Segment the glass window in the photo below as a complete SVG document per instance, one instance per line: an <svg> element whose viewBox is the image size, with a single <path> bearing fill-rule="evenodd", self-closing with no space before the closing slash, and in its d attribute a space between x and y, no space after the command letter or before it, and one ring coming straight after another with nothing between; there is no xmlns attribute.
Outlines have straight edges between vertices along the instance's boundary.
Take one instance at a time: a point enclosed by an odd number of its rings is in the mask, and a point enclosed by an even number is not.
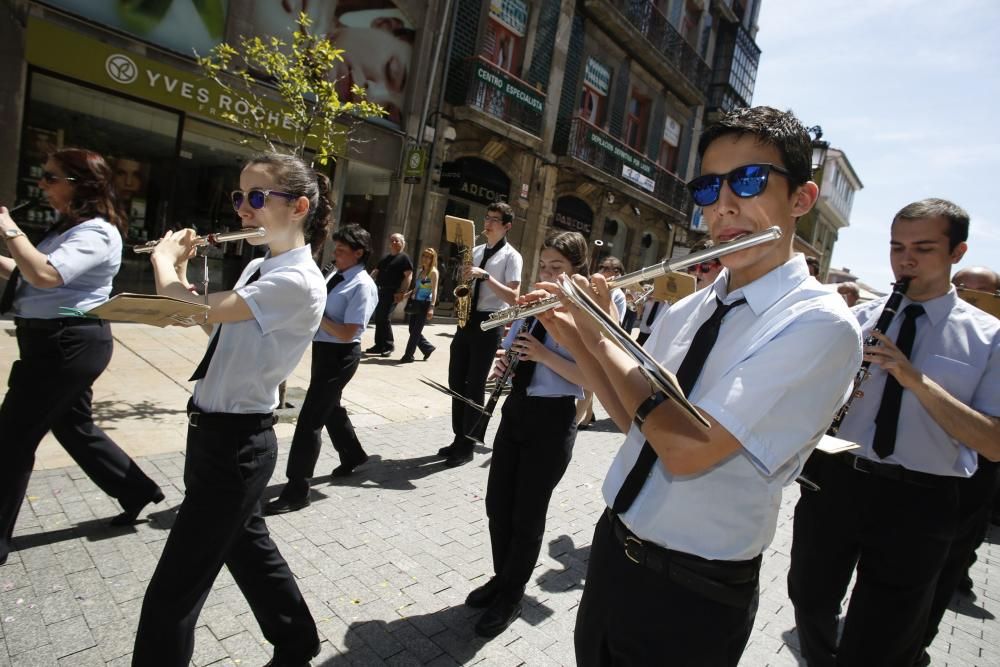
<svg viewBox="0 0 1000 667"><path fill-rule="evenodd" d="M348 224L355 223L368 230L372 237L373 250L377 255L384 246L387 236L387 213L392 172L388 170L354 160L349 161L343 160L338 164L338 168L346 168L347 172L344 190L343 205L338 224Z"/></svg>
<svg viewBox="0 0 1000 667"><path fill-rule="evenodd" d="M18 186L18 199L39 195L37 182L46 153L57 148L72 146L90 149L105 155L115 172L115 181L120 201L130 218L129 242L138 243L154 237L149 232L166 213L165 207L180 115L42 74L36 73L31 78L30 98L25 116ZM24 222L28 233L41 230L55 217L51 211L36 208Z"/></svg>

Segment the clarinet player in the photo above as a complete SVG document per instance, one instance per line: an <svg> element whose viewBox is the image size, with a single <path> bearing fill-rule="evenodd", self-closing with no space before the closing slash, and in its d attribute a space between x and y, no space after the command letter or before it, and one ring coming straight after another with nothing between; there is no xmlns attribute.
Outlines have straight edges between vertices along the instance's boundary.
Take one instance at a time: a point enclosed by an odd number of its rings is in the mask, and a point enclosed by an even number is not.
<svg viewBox="0 0 1000 667"><path fill-rule="evenodd" d="M795 510L788 590L794 609L802 653L809 665L918 665L935 587L958 525L958 484L976 471L978 452L995 461L1000 455L1000 322L959 299L949 279L952 266L960 261L967 249L969 215L957 205L943 199L927 199L904 206L891 221L889 261L897 281L909 277L909 286L888 329L863 351L873 370L840 426L838 436L860 444L860 450L834 455L814 454L804 472L821 490L803 491ZM880 317L885 298L856 307L853 311L865 331ZM858 574L838 642L837 634L841 605L855 568Z"/></svg>

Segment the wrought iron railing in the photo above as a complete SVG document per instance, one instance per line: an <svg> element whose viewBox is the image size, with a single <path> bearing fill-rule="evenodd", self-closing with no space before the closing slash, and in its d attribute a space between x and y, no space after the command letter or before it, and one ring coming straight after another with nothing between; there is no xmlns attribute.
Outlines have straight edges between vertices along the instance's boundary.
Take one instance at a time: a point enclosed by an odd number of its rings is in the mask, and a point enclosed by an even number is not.
<svg viewBox="0 0 1000 667"><path fill-rule="evenodd" d="M711 76L711 68L650 0L608 0L653 46L655 50L676 68L694 87L703 92L707 91Z"/></svg>
<svg viewBox="0 0 1000 667"><path fill-rule="evenodd" d="M465 104L537 136L541 136L541 127L546 95L529 84L503 69L491 63L480 55L467 60L469 85Z"/></svg>
<svg viewBox="0 0 1000 667"><path fill-rule="evenodd" d="M683 181L651 160L582 118L576 116L571 122L566 154L626 183L687 216L693 207L690 197Z"/></svg>

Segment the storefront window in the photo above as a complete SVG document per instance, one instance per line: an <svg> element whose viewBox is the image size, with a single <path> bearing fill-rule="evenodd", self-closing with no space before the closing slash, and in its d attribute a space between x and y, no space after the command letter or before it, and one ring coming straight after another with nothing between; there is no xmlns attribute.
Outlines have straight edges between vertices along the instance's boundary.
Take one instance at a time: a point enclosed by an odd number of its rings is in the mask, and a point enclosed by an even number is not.
<svg viewBox="0 0 1000 667"><path fill-rule="evenodd" d="M30 99L26 113L18 185L18 199L39 196L37 182L47 151L68 146L86 148L104 154L115 171L115 182L120 200L129 216L129 242L138 243L157 236L150 234L165 213L165 200L169 186L169 174L179 126L180 115L37 73L31 77ZM39 233L53 218L53 212L39 208L31 211L25 225L26 231Z"/></svg>
<svg viewBox="0 0 1000 667"><path fill-rule="evenodd" d="M355 223L368 230L372 237L374 255L380 255L382 248L386 247L388 221L387 214L391 177L391 171L353 160L345 161L339 163L338 168L347 168L347 173L341 214L339 224L348 224Z"/></svg>

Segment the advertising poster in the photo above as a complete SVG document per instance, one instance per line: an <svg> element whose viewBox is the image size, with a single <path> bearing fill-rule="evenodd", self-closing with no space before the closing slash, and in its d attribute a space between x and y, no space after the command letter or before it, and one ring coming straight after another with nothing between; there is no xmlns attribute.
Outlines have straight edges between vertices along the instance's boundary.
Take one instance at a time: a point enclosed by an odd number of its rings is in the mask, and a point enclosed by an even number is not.
<svg viewBox="0 0 1000 667"><path fill-rule="evenodd" d="M229 0L45 0L51 5L86 18L104 26L132 34L141 39L189 56L196 52L204 56L213 46L223 41Z"/></svg>
<svg viewBox="0 0 1000 667"><path fill-rule="evenodd" d="M288 41L300 12L304 11L313 21L312 30L326 34L336 47L344 50L344 61L338 64L336 74L338 92L342 100L353 100L351 92L353 84L366 89L368 100L384 107L389 114L381 120L397 126L400 124L416 34L415 28L395 4L388 0L329 0L322 2L303 0L256 0L252 22L254 34L260 36L274 35Z"/></svg>

